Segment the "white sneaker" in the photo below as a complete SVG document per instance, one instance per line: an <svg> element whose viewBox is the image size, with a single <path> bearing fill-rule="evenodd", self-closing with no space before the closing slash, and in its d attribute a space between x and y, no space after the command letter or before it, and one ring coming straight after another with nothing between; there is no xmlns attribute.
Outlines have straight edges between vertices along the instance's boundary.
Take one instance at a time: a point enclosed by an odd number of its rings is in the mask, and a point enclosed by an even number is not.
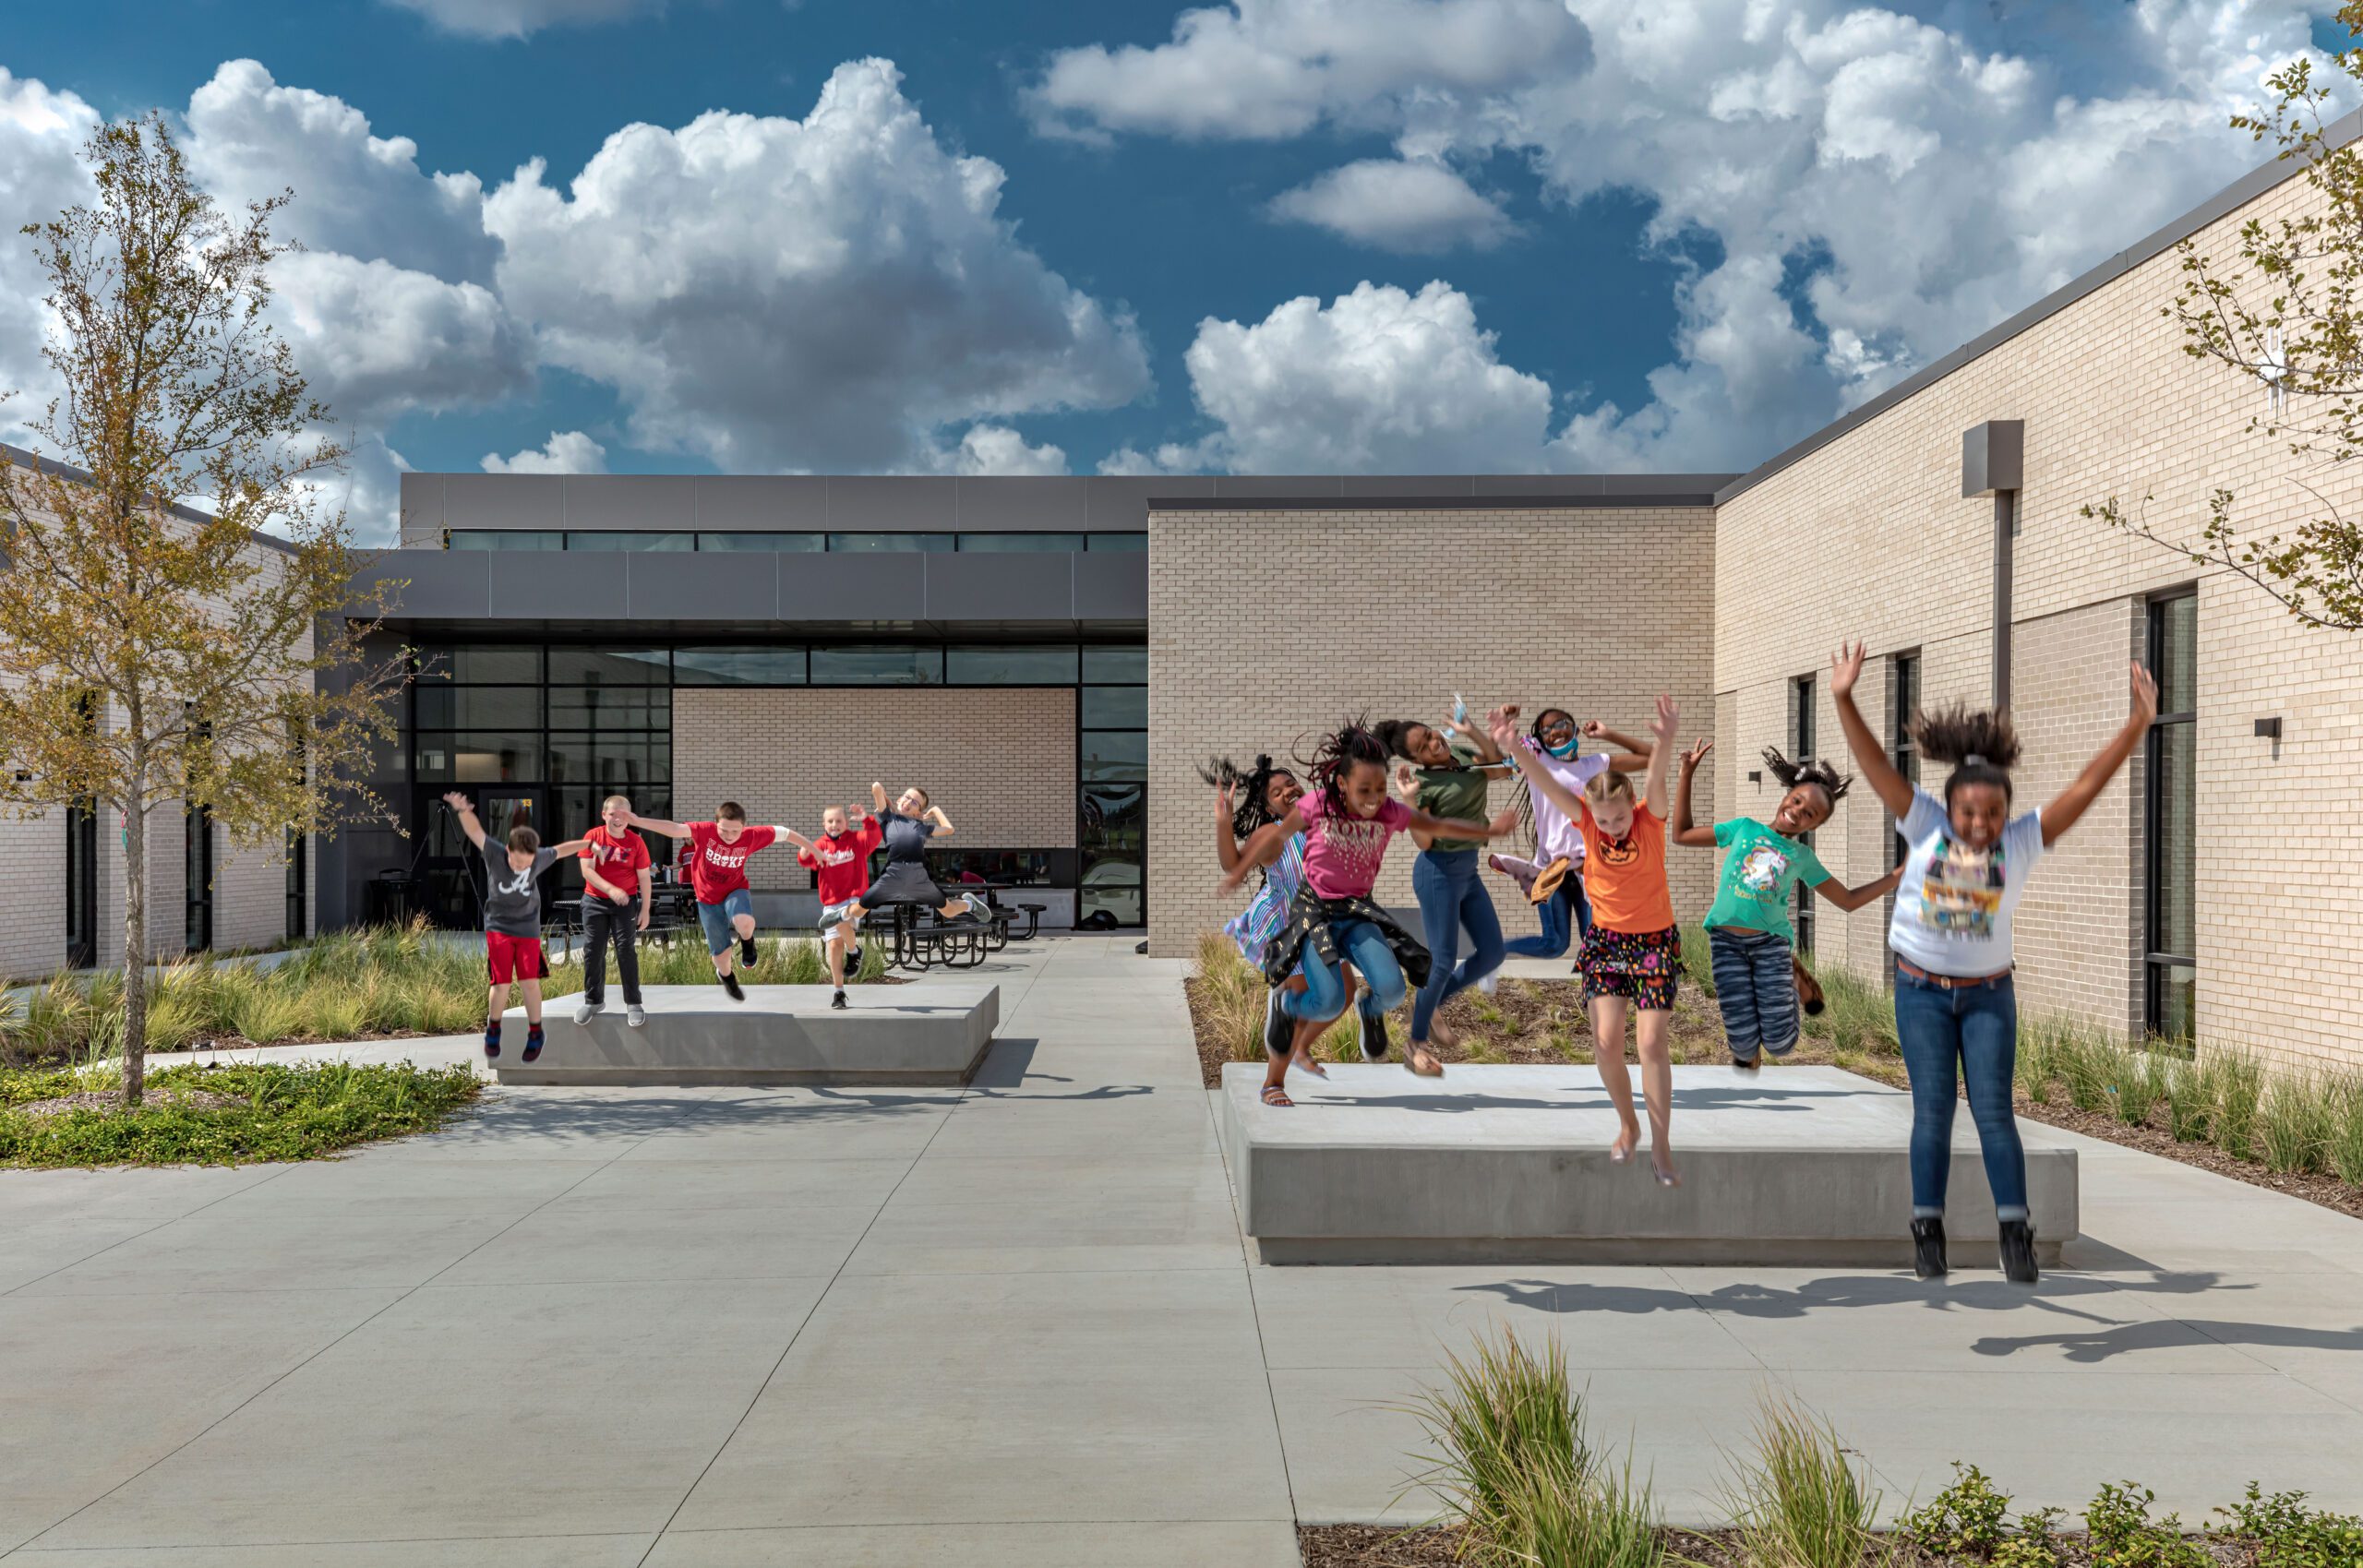
<svg viewBox="0 0 2363 1568"><path fill-rule="evenodd" d="M573 1012L573 1022L579 1025L586 1025L594 1015L604 1011L603 1005L584 1002L578 1005Z"/></svg>
<svg viewBox="0 0 2363 1568"><path fill-rule="evenodd" d="M1476 983L1476 988L1482 994L1490 997L1495 994L1500 980L1500 973L1497 969L1487 974Z"/></svg>
<svg viewBox="0 0 2363 1568"><path fill-rule="evenodd" d="M982 896L975 894L964 895L964 901L970 914L981 920L990 919L992 913L991 906Z"/></svg>
<svg viewBox="0 0 2363 1568"><path fill-rule="evenodd" d="M645 1023L645 1011L641 1004L629 1004L627 1011L627 1023L630 1027L637 1028L643 1027Z"/></svg>

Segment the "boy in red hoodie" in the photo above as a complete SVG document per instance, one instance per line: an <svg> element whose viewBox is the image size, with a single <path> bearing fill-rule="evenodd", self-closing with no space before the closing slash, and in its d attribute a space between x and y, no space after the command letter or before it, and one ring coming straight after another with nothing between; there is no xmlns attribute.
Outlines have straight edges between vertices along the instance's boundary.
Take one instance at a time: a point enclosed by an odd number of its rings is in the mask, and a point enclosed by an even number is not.
<svg viewBox="0 0 2363 1568"><path fill-rule="evenodd" d="M882 841L882 826L874 817L863 813L858 829L849 829L850 813L846 808L834 807L824 810L822 836L797 854L799 866L817 870L821 908L819 925L825 946L834 994L831 1006L835 1010L847 1007L844 986L849 949L857 939L860 898L870 886L868 860Z"/></svg>

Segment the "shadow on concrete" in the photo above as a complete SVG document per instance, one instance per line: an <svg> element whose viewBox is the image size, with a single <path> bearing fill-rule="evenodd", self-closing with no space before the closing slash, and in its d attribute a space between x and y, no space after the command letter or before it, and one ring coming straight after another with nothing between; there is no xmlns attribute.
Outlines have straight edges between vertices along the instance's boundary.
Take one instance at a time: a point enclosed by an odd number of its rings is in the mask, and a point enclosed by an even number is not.
<svg viewBox="0 0 2363 1568"><path fill-rule="evenodd" d="M1445 1114L1499 1109L1567 1110L1585 1107L1592 1100L1604 1109L1611 1102L1603 1087L1572 1085L1555 1099L1477 1093L1376 1095L1307 1092L1302 1103L1312 1107L1391 1108ZM1673 1108L1705 1113L1720 1108L1747 1107L1762 1111L1796 1114L1809 1111L1811 1107L1785 1102L1811 1097L1847 1097L1842 1091L1764 1092L1740 1087L1726 1089L1699 1087L1674 1091Z"/></svg>
<svg viewBox="0 0 2363 1568"><path fill-rule="evenodd" d="M2153 1323L2133 1323L2088 1333L2019 1336L1988 1336L1973 1342L1972 1348L1980 1356L2005 1357L2024 1349L2051 1347L2064 1350L2067 1361L2081 1364L2096 1363L2125 1353L2177 1345L2177 1331L2194 1333L2228 1347L2252 1346L2279 1348L2299 1348L2363 1353L2363 1327L2345 1330L2312 1330L2289 1326L2193 1318L2172 1318Z"/></svg>

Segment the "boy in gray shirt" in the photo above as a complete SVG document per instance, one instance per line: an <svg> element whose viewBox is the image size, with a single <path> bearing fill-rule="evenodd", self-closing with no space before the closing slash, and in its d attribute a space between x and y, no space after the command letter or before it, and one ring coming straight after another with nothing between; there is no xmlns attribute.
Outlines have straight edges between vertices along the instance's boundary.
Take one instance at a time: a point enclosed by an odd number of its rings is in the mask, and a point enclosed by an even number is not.
<svg viewBox="0 0 2363 1568"><path fill-rule="evenodd" d="M585 841L579 839L553 847L543 846L534 829L522 825L510 830L503 856L494 857L487 846L487 837L465 794L454 791L442 797L457 816L462 832L484 856L487 873L484 899L489 985L485 1049L488 1059L499 1056L503 1014L512 982L522 990L529 1028L522 1058L527 1063L538 1059L544 1047L541 982L548 973L541 940L537 880L558 857L578 853Z"/></svg>

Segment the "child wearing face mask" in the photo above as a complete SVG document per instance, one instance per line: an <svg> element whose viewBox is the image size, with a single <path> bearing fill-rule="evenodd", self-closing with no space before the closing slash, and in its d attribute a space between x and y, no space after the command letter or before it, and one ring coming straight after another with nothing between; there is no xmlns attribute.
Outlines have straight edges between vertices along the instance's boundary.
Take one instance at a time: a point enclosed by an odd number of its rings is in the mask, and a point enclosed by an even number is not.
<svg viewBox="0 0 2363 1568"><path fill-rule="evenodd" d="M1538 935L1513 939L1505 945L1505 955L1559 959L1589 935L1592 916L1582 876L1585 851L1577 820L1525 784L1517 802L1533 848L1532 859L1500 854L1488 856L1491 868L1516 880L1536 910L1541 928ZM1591 720L1579 726L1564 709L1547 708L1537 716L1522 744L1570 792L1579 791L1601 772L1644 772L1649 747ZM1622 752L1578 755L1579 736L1622 748ZM1497 712L1514 720L1519 711L1513 705Z"/></svg>
<svg viewBox="0 0 2363 1568"><path fill-rule="evenodd" d="M1792 761L1774 748L1763 749L1765 763L1785 792L1769 824L1742 816L1706 828L1692 824L1692 787L1697 766L1713 745L1704 739L1683 753L1671 827L1675 844L1728 849L1714 903L1706 919L1715 990L1733 1068L1753 1072L1763 1054L1785 1057L1799 1039L1798 993L1790 907L1793 889L1808 886L1837 907L1851 913L1892 891L1901 868L1853 890L1836 882L1804 839L1827 820L1852 783L1824 760Z"/></svg>
<svg viewBox="0 0 2363 1568"><path fill-rule="evenodd" d="M1951 767L1940 797L1915 787L1896 770L1853 700L1865 657L1862 645L1842 645L1832 660L1831 694L1851 750L1865 778L1897 820L1906 849L1889 936L1897 968L1894 1012L1913 1099L1911 1158L1914 1270L1924 1280L1948 1272L1943 1218L1957 1086L1965 1084L1997 1215L2002 1269L2012 1283L2035 1284L2039 1275L2028 1204L2024 1157L2012 1106L2017 1022L2010 917L2037 861L2081 818L2142 741L2157 711L2156 683L2137 663L2130 669L2131 708L2125 724L2059 796L2040 808L2013 815L2010 773L2021 749L2008 713L1958 706L1913 716L1911 731L1923 757Z"/></svg>

